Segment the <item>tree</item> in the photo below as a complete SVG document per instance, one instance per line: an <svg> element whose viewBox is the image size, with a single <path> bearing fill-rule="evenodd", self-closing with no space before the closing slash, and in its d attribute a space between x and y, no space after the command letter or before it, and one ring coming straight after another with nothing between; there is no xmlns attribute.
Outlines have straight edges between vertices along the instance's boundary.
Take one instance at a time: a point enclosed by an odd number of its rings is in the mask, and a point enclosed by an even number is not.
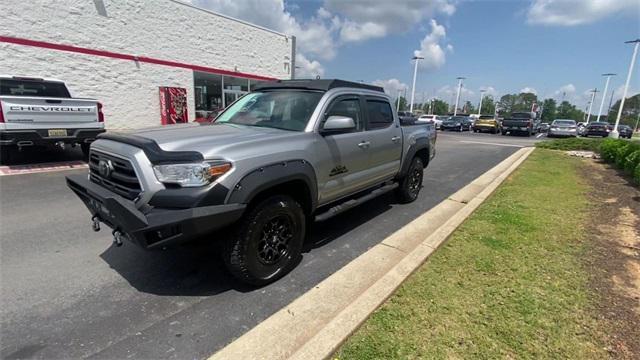
<svg viewBox="0 0 640 360"><path fill-rule="evenodd" d="M473 105L470 101L466 101L462 109L462 113L467 114L471 114L477 112L477 111Z"/></svg>
<svg viewBox="0 0 640 360"><path fill-rule="evenodd" d="M522 93L518 94L507 94L502 96L498 105L500 110L500 116L508 116L514 112L527 112L531 111L533 104L538 102L537 96L532 93Z"/></svg>
<svg viewBox="0 0 640 360"><path fill-rule="evenodd" d="M637 94L630 97L626 98L623 111L621 117L620 123L628 125L634 128L639 112L640 114L640 94ZM616 121L618 110L620 106L621 100L617 100L610 110L608 116L607 121L612 124Z"/></svg>
<svg viewBox="0 0 640 360"><path fill-rule="evenodd" d="M543 121L548 122L549 122L553 121L556 117L557 110L556 107L556 102L553 98L549 98L544 100L542 107L542 113L541 117Z"/></svg>
<svg viewBox="0 0 640 360"><path fill-rule="evenodd" d="M576 122L580 122L584 121L584 117L585 113L574 105L569 102L565 100L560 105L556 114L556 118L565 119L572 119L576 121Z"/></svg>
<svg viewBox="0 0 640 360"><path fill-rule="evenodd" d="M513 112L516 111L515 108L516 105L518 100L518 96L513 94L506 94L501 97L499 103L498 102L499 110L499 114L502 116L507 116Z"/></svg>
<svg viewBox="0 0 640 360"><path fill-rule="evenodd" d="M449 104L439 99L435 99L434 101L433 99L433 108L432 110L433 114L440 115L447 115L449 112Z"/></svg>
<svg viewBox="0 0 640 360"><path fill-rule="evenodd" d="M481 105L481 109L480 109L482 114L488 114L493 115L495 112L495 107L496 105L492 96L488 95L484 97Z"/></svg>
<svg viewBox="0 0 640 360"><path fill-rule="evenodd" d="M407 109L407 100L402 96L398 97L394 103L394 106L398 107L398 101L400 102L399 111L406 111Z"/></svg>

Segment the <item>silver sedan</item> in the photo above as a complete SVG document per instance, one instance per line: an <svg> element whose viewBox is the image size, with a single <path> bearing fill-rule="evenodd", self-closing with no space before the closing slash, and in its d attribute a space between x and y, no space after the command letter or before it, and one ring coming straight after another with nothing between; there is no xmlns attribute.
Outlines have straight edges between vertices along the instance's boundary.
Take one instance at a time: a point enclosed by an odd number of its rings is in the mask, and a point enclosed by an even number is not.
<svg viewBox="0 0 640 360"><path fill-rule="evenodd" d="M555 119L551 124L547 136L550 137L577 137L577 125L574 120L566 119Z"/></svg>

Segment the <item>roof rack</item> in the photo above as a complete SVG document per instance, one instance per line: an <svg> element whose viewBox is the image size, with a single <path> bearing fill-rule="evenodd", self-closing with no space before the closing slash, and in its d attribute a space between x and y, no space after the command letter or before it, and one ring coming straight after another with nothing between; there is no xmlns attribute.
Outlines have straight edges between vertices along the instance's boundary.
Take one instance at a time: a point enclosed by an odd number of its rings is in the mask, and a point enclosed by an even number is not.
<svg viewBox="0 0 640 360"><path fill-rule="evenodd" d="M316 90L327 91L334 88L356 88L365 89L378 92L384 92L382 87L367 84L335 79L296 79L294 80L279 80L259 83L255 85L255 90L280 89L297 89Z"/></svg>

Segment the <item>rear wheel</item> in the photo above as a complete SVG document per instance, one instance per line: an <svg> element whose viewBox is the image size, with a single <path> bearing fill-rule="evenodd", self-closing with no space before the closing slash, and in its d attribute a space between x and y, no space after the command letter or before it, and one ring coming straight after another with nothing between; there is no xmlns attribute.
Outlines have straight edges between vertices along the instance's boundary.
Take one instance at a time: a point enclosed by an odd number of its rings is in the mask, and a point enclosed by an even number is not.
<svg viewBox="0 0 640 360"><path fill-rule="evenodd" d="M10 146L0 146L0 164L9 164L11 160L12 152L12 150Z"/></svg>
<svg viewBox="0 0 640 360"><path fill-rule="evenodd" d="M424 166L422 160L418 157L414 157L410 165L407 173L399 182L399 186L397 189L397 195L401 203L409 203L416 200L422 187Z"/></svg>
<svg viewBox="0 0 640 360"><path fill-rule="evenodd" d="M305 234L306 219L302 206L295 200L289 196L283 195L276 195L265 199L249 210L237 226L236 235L225 243L224 258L227 267L234 277L246 283L259 286L265 285L277 280L294 268L300 256Z"/></svg>
<svg viewBox="0 0 640 360"><path fill-rule="evenodd" d="M90 145L91 144L85 143L84 143L80 145L83 155L84 159L87 160L89 159Z"/></svg>

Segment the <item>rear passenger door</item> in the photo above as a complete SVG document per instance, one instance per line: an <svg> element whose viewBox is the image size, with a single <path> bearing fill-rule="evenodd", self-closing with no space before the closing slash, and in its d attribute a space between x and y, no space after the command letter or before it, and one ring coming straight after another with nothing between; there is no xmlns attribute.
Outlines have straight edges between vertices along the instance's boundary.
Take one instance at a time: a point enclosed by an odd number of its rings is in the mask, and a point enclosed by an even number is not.
<svg viewBox="0 0 640 360"><path fill-rule="evenodd" d="M398 124L394 122L393 113L391 106L387 99L367 95L364 99L366 116L366 137L370 143L369 152L369 169L367 172L372 183L384 181L393 178L399 170L401 161L402 151L402 130Z"/></svg>

